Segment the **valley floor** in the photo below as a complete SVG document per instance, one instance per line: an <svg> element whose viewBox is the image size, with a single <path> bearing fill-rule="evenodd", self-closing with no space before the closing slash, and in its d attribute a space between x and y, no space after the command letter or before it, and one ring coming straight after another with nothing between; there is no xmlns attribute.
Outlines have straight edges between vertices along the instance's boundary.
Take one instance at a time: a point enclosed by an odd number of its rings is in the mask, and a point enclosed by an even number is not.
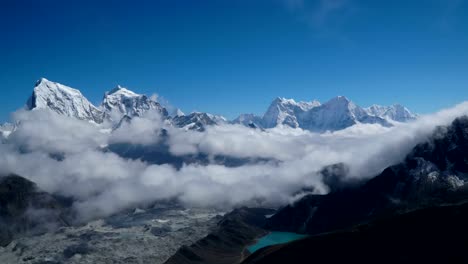
<svg viewBox="0 0 468 264"><path fill-rule="evenodd" d="M85 263L136 263L140 264L149 263L155 264L164 262L183 245L191 245L208 234L214 228L222 213L217 211L200 209L186 209L176 206L163 206L121 214L108 219L97 220L80 227L70 227L62 228L55 232L40 235L23 237L15 240L8 246L0 249L0 263L6 264L20 263L24 264Z"/></svg>

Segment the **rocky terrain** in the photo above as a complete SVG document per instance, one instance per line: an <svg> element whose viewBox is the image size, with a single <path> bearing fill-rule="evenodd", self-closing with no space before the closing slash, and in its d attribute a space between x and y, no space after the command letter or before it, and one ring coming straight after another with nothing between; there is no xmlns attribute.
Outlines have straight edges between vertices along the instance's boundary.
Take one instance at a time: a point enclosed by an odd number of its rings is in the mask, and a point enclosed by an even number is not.
<svg viewBox="0 0 468 264"><path fill-rule="evenodd" d="M55 229L61 226L65 226L69 225L67 208L64 202L49 194L40 190L34 183L22 177L15 175L6 175L0 177L0 246L6 246L10 244L12 240L20 234L26 234L33 235L47 232Z"/></svg>
<svg viewBox="0 0 468 264"><path fill-rule="evenodd" d="M81 226L62 227L50 232L33 235L23 235L15 239L5 247L0 248L0 263L28 263L32 264L51 263L163 263L183 245L190 245L204 237L216 227L216 223L222 218L222 212L203 209L185 209L179 206L163 204L157 204L144 210L140 209L121 213L105 219L96 220Z"/></svg>
<svg viewBox="0 0 468 264"><path fill-rule="evenodd" d="M226 215L218 224L215 230L207 236L190 246L184 246L173 256L165 264L189 264L194 263L217 264L228 264L239 263L250 254L245 247L252 243L258 238L269 232L263 228L267 220L266 216L272 214L276 210L259 208L238 208Z"/></svg>
<svg viewBox="0 0 468 264"><path fill-rule="evenodd" d="M380 217L397 212L412 210L429 206L439 205L462 202L468 199L468 188L465 183L468 179L468 117L457 118L450 127L441 127L435 131L430 141L416 146L403 163L387 168L380 174L366 182L358 183L341 183L346 187L338 188L340 181L335 179L344 178L345 169L334 169L332 174L324 172L325 182L332 185L332 192L326 195L309 195L297 202L284 208L271 218L268 225L272 230L286 231L311 234L316 234L345 228Z"/></svg>

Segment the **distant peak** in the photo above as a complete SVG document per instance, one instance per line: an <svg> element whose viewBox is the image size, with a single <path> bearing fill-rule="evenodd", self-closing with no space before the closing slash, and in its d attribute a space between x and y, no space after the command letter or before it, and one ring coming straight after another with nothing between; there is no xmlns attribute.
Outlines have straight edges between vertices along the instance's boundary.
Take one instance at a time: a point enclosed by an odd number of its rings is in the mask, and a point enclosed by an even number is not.
<svg viewBox="0 0 468 264"><path fill-rule="evenodd" d="M272 102L275 103L285 103L296 104L296 101L293 99L289 99L282 97L278 97Z"/></svg>
<svg viewBox="0 0 468 264"><path fill-rule="evenodd" d="M338 100L342 100L349 101L349 99L347 97L343 96L336 96L335 99Z"/></svg>
<svg viewBox="0 0 468 264"><path fill-rule="evenodd" d="M117 92L125 88L121 87L123 86L118 85L117 86L108 92L108 94L112 94Z"/></svg>
<svg viewBox="0 0 468 264"><path fill-rule="evenodd" d="M181 112L181 109L178 108L174 110L172 114L172 116L185 116L185 114L182 110Z"/></svg>

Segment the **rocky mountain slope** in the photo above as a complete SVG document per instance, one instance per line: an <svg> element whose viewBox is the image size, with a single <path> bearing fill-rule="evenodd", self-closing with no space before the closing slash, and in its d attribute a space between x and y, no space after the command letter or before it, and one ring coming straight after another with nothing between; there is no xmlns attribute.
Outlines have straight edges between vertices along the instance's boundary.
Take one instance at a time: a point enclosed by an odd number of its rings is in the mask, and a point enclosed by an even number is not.
<svg viewBox="0 0 468 264"><path fill-rule="evenodd" d="M274 230L312 234L316 234L345 228L389 214L437 205L462 202L468 199L468 186L466 182L468 178L468 117L457 118L449 127L441 127L435 132L430 141L416 146L402 163L385 169L381 174L364 183L356 183L349 187L336 188L337 181L332 181L335 185L332 192L326 195L310 195L291 205L285 207L270 219L269 227ZM328 178L344 178L339 175L332 175L324 174L326 184ZM347 170L334 170L335 173L345 173Z"/></svg>
<svg viewBox="0 0 468 264"><path fill-rule="evenodd" d="M258 208L239 208L224 216L219 222L215 230L207 236L190 246L185 246L178 250L179 251L166 262L166 264L190 264L194 263L215 264L229 264L240 263L249 253L245 250L245 245L254 242L255 239L266 234L266 230L262 229L266 221L265 215L272 214L274 210Z"/></svg>
<svg viewBox="0 0 468 264"><path fill-rule="evenodd" d="M143 116L146 112L151 111L156 111L164 117L168 116L167 110L154 100L144 95L137 94L121 86L117 86L117 87L110 91L105 93L101 107L102 110L105 111L110 118L117 119L116 121L120 121L121 118L125 116L132 118L133 117L139 117Z"/></svg>
<svg viewBox="0 0 468 264"><path fill-rule="evenodd" d="M39 233L53 230L59 227L68 225L66 207L62 202L51 195L38 189L35 183L16 175L6 175L0 177L0 246L7 246L17 235L27 233Z"/></svg>
<svg viewBox="0 0 468 264"><path fill-rule="evenodd" d="M104 112L100 109L96 107L83 96L80 91L64 85L41 78L36 84L32 95L27 102L27 109L31 110L36 109L48 109L58 114L76 118L97 123L102 123L104 119Z"/></svg>
<svg viewBox="0 0 468 264"><path fill-rule="evenodd" d="M331 192L326 195L309 195L296 202L281 209L270 218L264 220L263 225L256 226L262 230L281 231L310 234L310 237L290 243L268 247L257 252L247 258L243 263L310 263L310 261L329 262L348 261L359 263L419 263L422 259L426 263L464 263L467 259L463 249L468 242L466 235L468 231L464 222L468 219L468 187L465 183L468 179L468 117L457 118L449 127L439 127L428 142L417 145L402 163L388 168L376 177L364 182L346 180L347 167L343 164L338 164L327 167L322 171L323 182L330 187ZM229 247L223 248L219 239L211 239L217 243L205 241L209 236L190 247L181 249L171 260L178 261L168 263L223 263ZM238 259L230 259L227 263L238 263ZM240 240L246 247L248 242Z"/></svg>

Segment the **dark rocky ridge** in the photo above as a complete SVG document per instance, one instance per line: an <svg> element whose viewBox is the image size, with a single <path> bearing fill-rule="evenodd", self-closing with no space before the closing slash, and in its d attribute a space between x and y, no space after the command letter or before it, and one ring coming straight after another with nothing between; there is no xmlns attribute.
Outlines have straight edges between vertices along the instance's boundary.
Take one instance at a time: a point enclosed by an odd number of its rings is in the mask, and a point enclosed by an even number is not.
<svg viewBox="0 0 468 264"><path fill-rule="evenodd" d="M45 232L60 226L64 226L68 225L65 203L49 194L38 189L36 184L22 177L15 175L0 176L0 246L5 246L9 244L16 235L24 233L38 233Z"/></svg>
<svg viewBox="0 0 468 264"><path fill-rule="evenodd" d="M315 262L338 263L342 262L359 263L468 263L466 251L468 244L468 188L465 183L468 178L468 117L463 117L455 120L450 126L438 128L428 142L416 146L402 163L386 169L379 175L363 184L358 184L343 188L342 175L345 171L341 165L329 168L324 175L324 179L332 186L330 195L309 195L293 205L284 208L271 218L268 224L270 228L277 230L308 233L314 236L285 244L268 247L258 251L243 262L247 264L280 263L306 263Z"/></svg>
<svg viewBox="0 0 468 264"><path fill-rule="evenodd" d="M268 227L273 230L315 234L341 229L349 228L354 225L367 222L377 218L393 214L430 206L454 203L468 200L468 186L463 184L468 178L468 117L463 117L455 120L450 127L437 129L430 141L416 146L402 163L385 169L381 174L363 184L354 184L347 188L343 188L339 177L327 176L333 184L332 192L326 195L309 195L294 204L285 207L269 220ZM342 168L338 170L339 174L343 172Z"/></svg>
<svg viewBox="0 0 468 264"><path fill-rule="evenodd" d="M256 208L239 208L224 216L218 224L217 230L197 242L189 247L185 246L178 250L178 252L167 261L166 264L192 264L196 263L213 264L228 264L239 263L249 254L245 248L249 244L253 243L256 239L268 233L269 232L262 228L266 222L266 215L272 214L275 210Z"/></svg>
<svg viewBox="0 0 468 264"><path fill-rule="evenodd" d="M313 236L286 244L273 246L262 249L249 256L243 263L248 264L303 263L468 263L468 257L466 250L468 243L468 228L466 224L468 220L468 203L458 205L431 207L377 220L369 224L361 225L345 231L340 231Z"/></svg>

